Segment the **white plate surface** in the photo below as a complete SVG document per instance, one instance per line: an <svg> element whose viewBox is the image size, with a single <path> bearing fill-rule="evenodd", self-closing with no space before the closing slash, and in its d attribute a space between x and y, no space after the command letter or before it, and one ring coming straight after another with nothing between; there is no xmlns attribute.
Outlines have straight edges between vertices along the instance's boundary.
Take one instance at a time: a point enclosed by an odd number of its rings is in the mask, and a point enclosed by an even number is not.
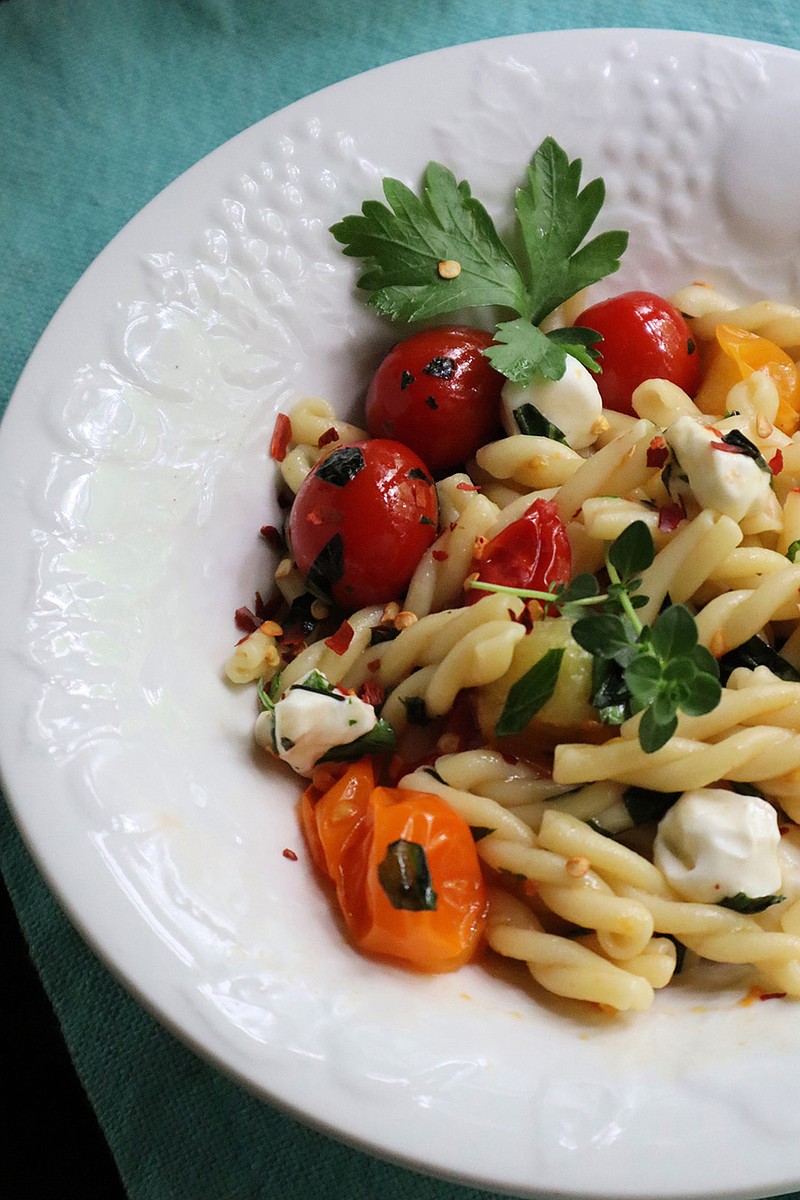
<svg viewBox="0 0 800 1200"><path fill-rule="evenodd" d="M144 1002L191 1044L267 1098L359 1145L443 1175L520 1194L595 1197L759 1196L800 1187L800 1009L789 1001L741 1006L741 982L721 969L676 983L647 1014L610 1020L538 998L504 976L475 967L452 976L421 978L362 959L345 945L307 862L295 821L297 786L249 752L254 696L226 687L220 670L236 636L231 614L266 582L268 563L257 529L274 516L272 467L266 453L275 411L312 392L349 411L393 332L353 299L354 264L341 257L326 228L379 190L385 172L415 182L428 158L443 160L504 220L511 190L540 139L550 133L608 185L603 225L631 229L631 247L608 291L639 285L663 292L700 277L742 296L800 297L800 55L787 50L687 34L607 30L533 35L465 46L385 67L308 98L243 133L180 178L125 228L81 280L46 332L18 386L0 434L0 506L4 565L0 585L0 656L6 699L0 738L4 786L36 859L88 939Z"/></svg>

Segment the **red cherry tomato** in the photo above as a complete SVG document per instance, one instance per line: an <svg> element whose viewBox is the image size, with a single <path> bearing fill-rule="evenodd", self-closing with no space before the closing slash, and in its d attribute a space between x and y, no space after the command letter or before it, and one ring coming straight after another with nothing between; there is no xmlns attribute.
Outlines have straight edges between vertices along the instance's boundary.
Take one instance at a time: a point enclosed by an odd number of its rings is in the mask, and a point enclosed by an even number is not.
<svg viewBox="0 0 800 1200"><path fill-rule="evenodd" d="M505 380L490 364L483 352L492 342L492 336L484 331L462 326L433 327L413 335L394 347L379 366L369 388L366 399L367 428L373 437L396 438L422 455L435 475L446 473L462 464L495 435L499 425L500 393Z"/></svg>
<svg viewBox="0 0 800 1200"><path fill-rule="evenodd" d="M472 564L481 581L509 587L548 591L557 583L567 583L571 574L571 550L566 530L555 504L550 501L536 499L520 518L510 524L486 544L480 558ZM470 587L467 591L468 603L474 603L487 594L482 590Z"/></svg>
<svg viewBox="0 0 800 1200"><path fill-rule="evenodd" d="M377 439L338 447L317 464L298 490L291 512L288 533L293 556L311 591L349 610L372 604L379 604L403 596L417 563L437 535L438 503L436 491L427 467L413 451L398 442Z"/></svg>
<svg viewBox="0 0 800 1200"><path fill-rule="evenodd" d="M631 404L632 393L645 379L660 378L674 383L693 397L700 384L699 356L687 322L677 308L657 295L642 291L631 291L591 306L576 319L575 325L591 328L602 335L603 341L596 346L601 356L602 373L595 377L605 407L634 416Z"/></svg>

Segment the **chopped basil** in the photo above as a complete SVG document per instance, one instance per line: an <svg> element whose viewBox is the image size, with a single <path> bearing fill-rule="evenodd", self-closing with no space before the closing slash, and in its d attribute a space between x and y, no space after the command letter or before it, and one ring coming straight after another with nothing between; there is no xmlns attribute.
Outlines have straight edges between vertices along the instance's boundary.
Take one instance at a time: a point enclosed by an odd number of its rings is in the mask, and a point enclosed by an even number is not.
<svg viewBox="0 0 800 1200"><path fill-rule="evenodd" d="M438 404L433 396L429 395L425 400L425 404L432 410L438 410Z"/></svg>
<svg viewBox="0 0 800 1200"><path fill-rule="evenodd" d="M800 551L800 540L794 540L787 549L786 556L791 563L795 563L797 556Z"/></svg>
<svg viewBox="0 0 800 1200"><path fill-rule="evenodd" d="M739 429L733 429L722 435L721 439L724 444L729 445L753 460L760 469L771 475L770 467L756 446Z"/></svg>
<svg viewBox="0 0 800 1200"><path fill-rule="evenodd" d="M424 725L428 723L428 714L424 698L419 696L411 696L401 700L406 710L409 723L416 725Z"/></svg>
<svg viewBox="0 0 800 1200"><path fill-rule="evenodd" d="M335 746L330 749L320 758L319 762L345 762L354 761L366 755L370 755L393 751L396 744L396 736L393 728L384 718L379 718L371 730L351 742Z"/></svg>
<svg viewBox="0 0 800 1200"><path fill-rule="evenodd" d="M514 415L517 426L522 434L530 436L539 436L552 439L567 445L567 440L562 430L550 421L531 403L526 403L514 409Z"/></svg>
<svg viewBox="0 0 800 1200"><path fill-rule="evenodd" d="M290 690L300 690L327 695L334 699L343 701L347 698L342 692L336 692L333 686L322 672L312 669L302 681L294 684Z"/></svg>
<svg viewBox="0 0 800 1200"><path fill-rule="evenodd" d="M445 356L435 356L423 369L423 373L436 378L447 380L451 378L456 368L456 364L453 358Z"/></svg>
<svg viewBox="0 0 800 1200"><path fill-rule="evenodd" d="M721 901L719 905L747 915L754 915L764 911L768 908L785 900L785 896L780 894L772 894L759 897L750 897L744 893L740 892Z"/></svg>
<svg viewBox="0 0 800 1200"><path fill-rule="evenodd" d="M470 828L474 841L477 842L495 832L495 829L491 827L481 826L470 826Z"/></svg>
<svg viewBox="0 0 800 1200"><path fill-rule="evenodd" d="M790 682L800 682L800 672L776 651L760 638L755 635L720 658L719 663L721 681L725 683L734 669L738 667L746 667L752 669L758 666L766 666L782 680Z"/></svg>
<svg viewBox="0 0 800 1200"><path fill-rule="evenodd" d="M624 679L623 667L613 659L605 659L598 656L592 659L592 684L591 703L597 709L599 719L603 724L620 725L630 716L630 693Z"/></svg>
<svg viewBox="0 0 800 1200"><path fill-rule="evenodd" d="M432 481L425 471L420 468L413 467L407 472L407 477L411 479L418 479L432 485Z"/></svg>
<svg viewBox="0 0 800 1200"><path fill-rule="evenodd" d="M435 911L437 907L437 897L432 885L430 872L424 848L417 843L400 839L388 845L385 857L378 867L378 879L388 899L395 909L409 911Z"/></svg>
<svg viewBox="0 0 800 1200"><path fill-rule="evenodd" d="M346 486L365 466L364 455L360 448L352 446L343 446L329 454L316 469L316 477L339 488Z"/></svg>
<svg viewBox="0 0 800 1200"><path fill-rule="evenodd" d="M332 602L331 588L344 575L344 542L341 533L336 533L328 541L311 564L306 577L306 583L310 591L325 601Z"/></svg>
<svg viewBox="0 0 800 1200"><path fill-rule="evenodd" d="M372 628L370 635L370 646L375 645L393 640L399 635L400 630L392 626L377 626Z"/></svg>
<svg viewBox="0 0 800 1200"><path fill-rule="evenodd" d="M623 803L629 814L633 825L640 825L660 820L678 799L681 792L661 792L638 786L630 786L625 791L622 798Z"/></svg>
<svg viewBox="0 0 800 1200"><path fill-rule="evenodd" d="M557 682L564 651L563 647L550 649L518 680L510 688L503 711L494 730L497 737L509 736L521 732L535 715L553 695Z"/></svg>
<svg viewBox="0 0 800 1200"><path fill-rule="evenodd" d="M404 390L414 382L414 376L409 371L405 370L401 373L400 390Z"/></svg>

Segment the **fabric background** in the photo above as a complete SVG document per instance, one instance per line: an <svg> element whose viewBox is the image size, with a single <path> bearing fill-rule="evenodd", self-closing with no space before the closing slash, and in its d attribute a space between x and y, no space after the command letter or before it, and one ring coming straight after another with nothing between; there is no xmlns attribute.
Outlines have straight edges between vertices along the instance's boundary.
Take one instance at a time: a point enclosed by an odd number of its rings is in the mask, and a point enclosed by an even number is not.
<svg viewBox="0 0 800 1200"><path fill-rule="evenodd" d="M50 316L95 256L128 219L182 171L245 127L304 95L373 66L450 44L534 30L596 26L670 27L741 36L800 48L797 0L763 0L755 7L728 0L573 0L567 7L533 0L177 0L3 0L0 11L0 413ZM68 1048L132 1200L321 1200L332 1195L389 1200L487 1200L492 1194L428 1179L362 1154L303 1126L255 1099L193 1054L148 1015L112 978L72 928L34 866L5 807L1 806L2 869L15 909Z"/></svg>

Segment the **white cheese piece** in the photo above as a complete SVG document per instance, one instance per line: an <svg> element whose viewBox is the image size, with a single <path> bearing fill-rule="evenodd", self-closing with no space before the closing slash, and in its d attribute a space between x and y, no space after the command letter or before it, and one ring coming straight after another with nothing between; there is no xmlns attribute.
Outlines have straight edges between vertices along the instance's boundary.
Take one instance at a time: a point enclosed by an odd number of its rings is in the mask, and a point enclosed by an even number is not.
<svg viewBox="0 0 800 1200"><path fill-rule="evenodd" d="M377 720L374 708L356 696L337 692L332 695L302 689L303 676L275 705L274 712L267 710L258 717L255 728L255 740L261 747L275 753L299 774L309 778L317 762L333 747L349 744L372 730Z"/></svg>
<svg viewBox="0 0 800 1200"><path fill-rule="evenodd" d="M738 522L751 515L769 507L771 496L771 474L758 466L754 459L745 454L716 449L711 444L721 440L718 431L685 414L669 425L664 435L677 461L670 479L669 488L673 494L680 494L688 489L702 508L712 509ZM688 483L680 481L681 473L687 477Z"/></svg>
<svg viewBox="0 0 800 1200"><path fill-rule="evenodd" d="M604 428L601 397L596 382L587 368L569 354L565 371L560 380L539 379L527 384L507 382L502 389L502 420L505 431L511 436L520 432L513 411L525 404L530 404L563 433L568 445L575 450L584 449L592 445Z"/></svg>
<svg viewBox="0 0 800 1200"><path fill-rule="evenodd" d="M763 799L718 788L706 788L684 793L668 811L659 824L653 850L655 863L678 894L686 900L715 903L742 892L753 899L780 892L782 877L778 848L781 841L776 811Z"/></svg>

